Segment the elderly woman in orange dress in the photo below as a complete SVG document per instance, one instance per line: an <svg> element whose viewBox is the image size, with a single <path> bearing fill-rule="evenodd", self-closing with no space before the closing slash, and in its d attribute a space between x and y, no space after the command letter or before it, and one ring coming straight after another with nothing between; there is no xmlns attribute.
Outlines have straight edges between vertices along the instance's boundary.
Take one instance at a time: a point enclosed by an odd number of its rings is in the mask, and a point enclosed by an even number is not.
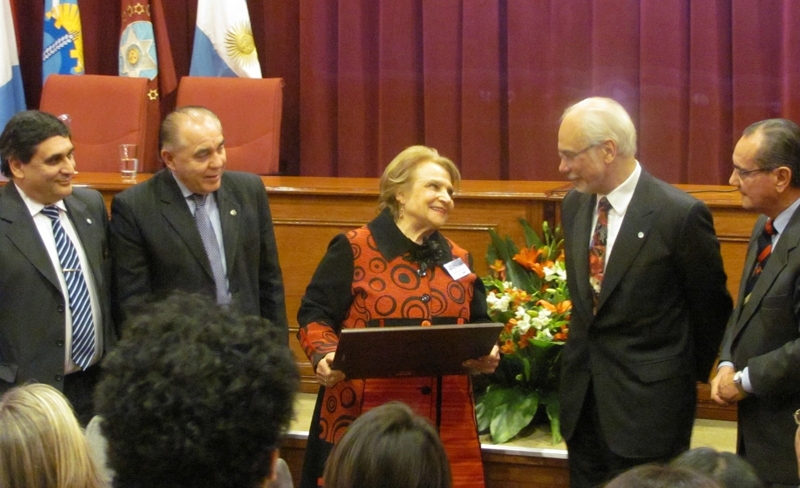
<svg viewBox="0 0 800 488"><path fill-rule="evenodd" d="M419 415L429 418L439 433L451 463L454 487L481 487L484 483L479 439L477 434L470 380L467 375L359 380L346 378L342 372L331 368L341 329L351 328L449 324L491 321L487 313L485 292L481 279L472 271L470 254L438 232L454 209L453 194L460 182L460 173L453 163L428 147L412 146L400 153L387 167L380 181L379 215L365 226L334 238L308 286L298 314L300 343L315 369L317 379L321 386L311 425L301 485L309 488L318 486L330 450L354 420L364 411L392 400L405 402ZM467 361L464 366L476 372L492 373L499 363L499 351L496 346L489 355Z"/></svg>

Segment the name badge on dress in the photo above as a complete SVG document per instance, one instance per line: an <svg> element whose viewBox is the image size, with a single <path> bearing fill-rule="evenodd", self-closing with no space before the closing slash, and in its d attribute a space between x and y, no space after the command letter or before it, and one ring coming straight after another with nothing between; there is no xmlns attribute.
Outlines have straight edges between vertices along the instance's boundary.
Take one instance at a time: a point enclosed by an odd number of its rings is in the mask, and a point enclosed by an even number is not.
<svg viewBox="0 0 800 488"><path fill-rule="evenodd" d="M445 269L454 280L458 280L463 277L471 273L470 269L468 267L461 258L457 258L443 265Z"/></svg>

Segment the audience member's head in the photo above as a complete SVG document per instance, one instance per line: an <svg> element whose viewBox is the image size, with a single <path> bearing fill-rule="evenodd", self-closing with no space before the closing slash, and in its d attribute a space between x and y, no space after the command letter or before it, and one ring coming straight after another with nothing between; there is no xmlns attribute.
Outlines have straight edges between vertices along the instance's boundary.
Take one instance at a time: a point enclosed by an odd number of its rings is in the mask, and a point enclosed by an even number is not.
<svg viewBox="0 0 800 488"><path fill-rule="evenodd" d="M115 487L225 487L248 488L261 486L271 474L279 443L293 415L293 397L298 385L298 374L293 357L278 329L260 317L244 317L201 296L177 293L126 322L122 339L104 362L104 375L95 394L98 413L103 417L102 430L108 442L108 465L116 472Z"/></svg>
<svg viewBox="0 0 800 488"><path fill-rule="evenodd" d="M0 487L50 488L92 488L104 486L96 466L91 458L85 437L66 398L56 389L51 386L42 384L30 384L10 389L0 399Z"/></svg>
<svg viewBox="0 0 800 488"><path fill-rule="evenodd" d="M701 447L684 452L671 462L671 466L693 469L707 475L716 481L724 488L760 488L764 486L754 468L743 458L733 453L727 452L719 452L709 447Z"/></svg>
<svg viewBox="0 0 800 488"><path fill-rule="evenodd" d="M633 468L619 475L604 486L608 488L723 488L718 483L709 477L693 469L652 464L645 464Z"/></svg>
<svg viewBox="0 0 800 488"><path fill-rule="evenodd" d="M324 479L326 488L351 488L375 486L386 488L447 488L451 486L451 474L448 460L439 436L428 420L415 415L407 405L397 402L391 402L368 411L353 422L344 436L334 448L326 464Z"/></svg>

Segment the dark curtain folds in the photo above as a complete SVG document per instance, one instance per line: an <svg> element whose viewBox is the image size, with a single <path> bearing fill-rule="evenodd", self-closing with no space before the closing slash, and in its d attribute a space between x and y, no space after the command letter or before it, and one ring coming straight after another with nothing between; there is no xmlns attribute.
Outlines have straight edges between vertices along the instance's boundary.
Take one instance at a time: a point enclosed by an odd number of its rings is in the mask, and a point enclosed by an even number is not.
<svg viewBox="0 0 800 488"><path fill-rule="evenodd" d="M285 78L281 157L283 174L363 177L378 176L392 157L409 144L428 144L454 160L469 179L562 180L557 170L557 131L560 114L569 103L591 95L613 96L629 110L639 131L639 159L648 170L671 183L723 184L728 180L732 148L742 130L751 123L767 117L785 117L800 121L800 17L800 2L783 0L483 0L247 0L264 77ZM117 0L81 0L87 73L116 74L120 14ZM39 106L42 0L16 1L15 5L21 41L22 68L28 105ZM188 75L197 0L168 0L165 13L178 76Z"/></svg>

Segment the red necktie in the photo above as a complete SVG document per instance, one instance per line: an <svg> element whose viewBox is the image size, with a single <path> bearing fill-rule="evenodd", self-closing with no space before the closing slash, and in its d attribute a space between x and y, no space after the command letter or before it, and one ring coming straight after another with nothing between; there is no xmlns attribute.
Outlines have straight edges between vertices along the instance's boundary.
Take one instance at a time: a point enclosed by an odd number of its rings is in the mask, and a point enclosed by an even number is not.
<svg viewBox="0 0 800 488"><path fill-rule="evenodd" d="M606 247L608 231L608 213L612 206L606 197L602 197L598 203L597 214L598 216L592 239L589 255L589 265L590 285L592 289L595 312L604 274Z"/></svg>
<svg viewBox="0 0 800 488"><path fill-rule="evenodd" d="M745 302L748 298L768 259L771 254L772 246L772 236L778 234L774 227L772 219L768 219L764 228L758 238L758 243L756 263L754 267L745 289Z"/></svg>

